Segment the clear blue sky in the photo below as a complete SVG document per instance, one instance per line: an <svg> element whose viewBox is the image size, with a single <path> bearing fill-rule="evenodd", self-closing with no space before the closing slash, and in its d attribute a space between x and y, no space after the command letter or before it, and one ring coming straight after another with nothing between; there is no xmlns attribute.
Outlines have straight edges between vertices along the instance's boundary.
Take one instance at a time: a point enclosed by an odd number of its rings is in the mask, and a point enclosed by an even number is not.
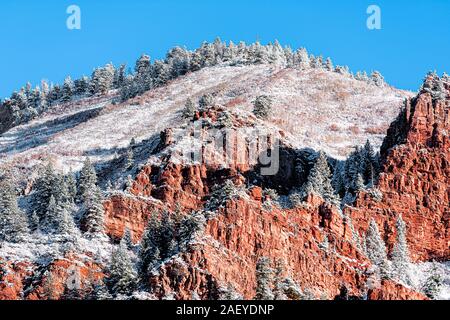
<svg viewBox="0 0 450 320"><path fill-rule="evenodd" d="M144 52L155 58L162 58L167 50L176 45L184 45L190 49L196 48L204 40L212 41L218 36L225 40L253 42L258 38L263 43L278 39L283 45L287 44L294 48L303 46L313 53L331 57L335 63L349 65L352 70L380 70L391 84L401 88L416 90L427 70L446 71L450 74L450 0L354 0L327 1L323 0L306 1L292 0L229 0L225 1L205 0L164 0L90 1L86 0L58 1L43 0L37 1L4 0L0 2L0 97L5 97L28 81L37 85L42 78L55 82L61 82L67 74L75 78L84 74L90 75L94 67L110 62L117 64L125 62L132 67L137 57ZM366 9L371 4L379 5L382 11L382 30L369 31L366 27ZM71 30L66 29L66 8L72 4L79 5L82 13L82 30Z"/></svg>

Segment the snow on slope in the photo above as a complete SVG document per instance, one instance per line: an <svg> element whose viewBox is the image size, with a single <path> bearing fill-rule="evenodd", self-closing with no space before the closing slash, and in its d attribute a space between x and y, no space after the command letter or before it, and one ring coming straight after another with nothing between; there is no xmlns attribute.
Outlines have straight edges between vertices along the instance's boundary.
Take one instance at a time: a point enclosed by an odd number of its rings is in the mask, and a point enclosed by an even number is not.
<svg viewBox="0 0 450 320"><path fill-rule="evenodd" d="M180 111L188 97L195 99L206 93L216 92L218 102L236 111L251 111L253 98L265 93L274 99L273 116L269 121L287 132L292 144L297 147L310 147L323 150L336 157L346 156L355 144L363 144L368 137L379 147L385 134L385 129L396 116L404 98L412 93L387 87L381 88L335 73L314 69L305 71L283 68L272 65L253 65L249 66L220 66L203 69L172 81L164 87L152 90L130 102L122 104L89 103L67 111L63 109L12 129L0 136L0 164L11 165L27 170L52 156L61 170L80 169L85 156L89 155L93 161L104 161L112 158L116 149L126 147L133 137L140 141L158 134L164 128L178 126L181 121Z"/></svg>

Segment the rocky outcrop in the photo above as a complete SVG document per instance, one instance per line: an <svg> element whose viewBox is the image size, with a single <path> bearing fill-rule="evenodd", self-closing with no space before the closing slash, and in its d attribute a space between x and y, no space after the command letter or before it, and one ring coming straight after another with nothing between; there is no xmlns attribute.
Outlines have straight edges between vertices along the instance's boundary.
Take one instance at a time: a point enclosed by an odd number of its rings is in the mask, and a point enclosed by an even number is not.
<svg viewBox="0 0 450 320"><path fill-rule="evenodd" d="M370 300L428 300L428 298L424 295L391 281L383 281L379 287L368 290L367 299Z"/></svg>
<svg viewBox="0 0 450 320"><path fill-rule="evenodd" d="M405 109L390 129L382 149L383 155L383 169L379 179L378 187L384 198L379 202L369 195L364 193L360 194L353 208L348 208L347 211L360 231L366 230L368 221L372 217L377 221L389 248L392 249L395 238L395 220L400 213L408 226L408 241L413 261L424 261L433 259L446 260L450 258L450 232L449 228L450 216L450 140L448 134L450 130L450 100L433 101L431 94L425 93L406 103ZM389 147L394 141L404 141L403 144Z"/></svg>
<svg viewBox="0 0 450 320"><path fill-rule="evenodd" d="M57 300L63 298L67 291L72 286L79 288L78 293L86 295L92 290L92 286L98 281L104 278L103 266L91 259L87 259L75 254L67 254L64 258L54 260L50 263L42 266L31 262L16 262L0 261L0 300ZM78 297L83 299L83 296Z"/></svg>

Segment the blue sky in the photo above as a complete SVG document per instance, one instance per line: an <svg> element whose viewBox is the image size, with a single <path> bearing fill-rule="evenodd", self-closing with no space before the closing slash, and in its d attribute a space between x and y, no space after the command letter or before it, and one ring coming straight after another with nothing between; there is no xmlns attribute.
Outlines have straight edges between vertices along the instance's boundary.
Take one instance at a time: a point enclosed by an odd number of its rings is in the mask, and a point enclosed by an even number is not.
<svg viewBox="0 0 450 320"><path fill-rule="evenodd" d="M313 53L331 57L336 64L346 64L353 70L380 70L391 84L401 88L416 90L427 70L450 73L450 0L372 0L309 1L289 0L229 0L225 1L203 0L131 0L123 1L89 0L55 1L46 0L34 1L6 0L0 2L0 97L5 97L28 81L37 85L42 77L53 82L61 82L67 74L75 78L84 74L90 75L94 67L110 62L117 64L125 62L132 67L137 57L144 52L155 58L162 58L167 50L176 45L184 45L190 49L197 48L203 40L211 41L218 36L224 40L253 42L257 39L264 43L278 39L281 44L297 48L303 46ZM66 9L72 3L82 8L82 30L67 30L66 25ZM382 13L382 30L368 30L366 26L366 8L372 4L379 5Z"/></svg>

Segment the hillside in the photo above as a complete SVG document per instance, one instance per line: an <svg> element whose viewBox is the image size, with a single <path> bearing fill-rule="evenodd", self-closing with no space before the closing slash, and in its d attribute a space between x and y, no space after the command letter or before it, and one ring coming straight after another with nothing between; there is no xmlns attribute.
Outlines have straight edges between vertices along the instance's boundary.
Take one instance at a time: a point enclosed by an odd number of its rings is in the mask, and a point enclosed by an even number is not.
<svg viewBox="0 0 450 320"><path fill-rule="evenodd" d="M165 61L152 64L145 55L138 60L135 73L104 87L104 75L113 75L112 66L97 69L89 81L93 92L73 94L71 82L66 80L63 92L44 108L33 109L25 90L4 103L2 113L12 115L0 137L0 299L263 299L309 300L314 299L449 299L450 143L450 80L430 72L417 94L389 87L377 72L372 79L346 71L300 50L298 56L278 45L224 46L217 42L193 52L170 53ZM19 112L10 113L22 98L27 101ZM182 66L184 71L168 77ZM189 68L179 61L189 61Z"/></svg>
<svg viewBox="0 0 450 320"><path fill-rule="evenodd" d="M18 126L0 136L0 151L3 164L14 163L20 167L30 168L40 162L35 160L54 156L62 170L80 170L84 157L89 155L94 162L109 160L116 150L127 147L132 138L141 141L150 138L164 129L175 125L181 121L180 112L188 98L198 100L204 93L216 93L218 102L233 110L251 112L252 102L260 94L269 94L275 102L273 115L268 121L288 133L290 141L298 148L310 148L324 150L332 156L342 158L348 155L355 145L361 145L369 138L376 146L380 146L387 127L397 114L405 98L412 94L389 87L378 87L335 73L312 69L306 71L267 65L233 67L226 66L207 68L176 79L164 87L152 90L139 97L121 104L112 105L108 99L92 102L89 98L75 106L65 105L26 124Z"/></svg>

